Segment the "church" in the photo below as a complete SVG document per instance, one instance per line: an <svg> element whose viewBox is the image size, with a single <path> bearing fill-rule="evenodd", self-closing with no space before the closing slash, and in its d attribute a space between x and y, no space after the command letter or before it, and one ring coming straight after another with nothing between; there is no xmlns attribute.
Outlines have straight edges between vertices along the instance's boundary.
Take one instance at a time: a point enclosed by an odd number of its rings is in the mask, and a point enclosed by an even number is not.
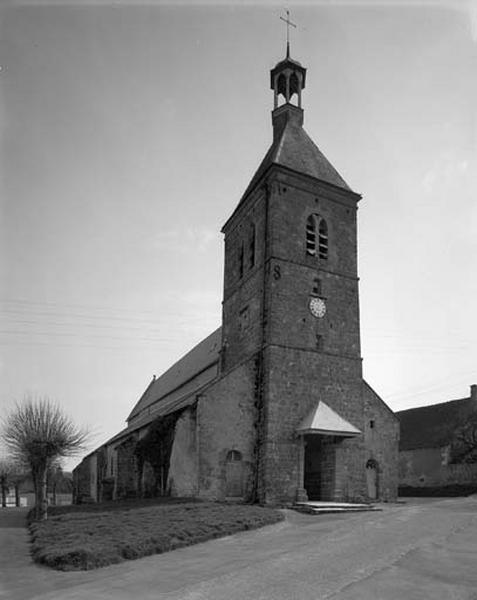
<svg viewBox="0 0 477 600"><path fill-rule="evenodd" d="M363 378L360 342L359 293L357 259L357 210L361 196L352 190L303 129L302 93L306 85L307 69L291 57L288 44L286 55L270 72L270 87L273 93L272 127L273 141L237 206L223 226L225 261L221 328L214 331L161 376L152 380L127 418L127 427L82 460L73 473L76 502L162 494L285 505L308 500L349 501L393 500L397 497L399 426L396 416Z"/></svg>

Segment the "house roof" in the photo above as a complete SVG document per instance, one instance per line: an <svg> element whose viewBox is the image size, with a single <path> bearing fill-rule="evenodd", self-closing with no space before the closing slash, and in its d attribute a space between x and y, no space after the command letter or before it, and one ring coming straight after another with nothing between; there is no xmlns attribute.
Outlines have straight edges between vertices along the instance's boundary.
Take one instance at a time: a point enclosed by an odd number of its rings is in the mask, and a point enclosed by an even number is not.
<svg viewBox="0 0 477 600"><path fill-rule="evenodd" d="M400 450L409 450L423 448L434 448L446 446L453 440L455 431L465 423L470 414L476 413L477 407L475 403L470 397L447 402L400 411L396 413L400 421L401 432L400 441Z"/></svg>
<svg viewBox="0 0 477 600"><path fill-rule="evenodd" d="M218 361L221 342L221 328L219 328L198 344L157 379L153 379L137 403L128 417L128 422L138 417L148 408L169 396L168 401L173 411L175 405L185 396L193 395L193 393L216 377L217 369L212 368ZM155 416L160 416L158 412L154 411Z"/></svg>
<svg viewBox="0 0 477 600"><path fill-rule="evenodd" d="M296 431L300 434L311 434L332 435L346 437L354 437L362 432L351 424L332 409L324 402L320 400L313 409L300 424Z"/></svg>

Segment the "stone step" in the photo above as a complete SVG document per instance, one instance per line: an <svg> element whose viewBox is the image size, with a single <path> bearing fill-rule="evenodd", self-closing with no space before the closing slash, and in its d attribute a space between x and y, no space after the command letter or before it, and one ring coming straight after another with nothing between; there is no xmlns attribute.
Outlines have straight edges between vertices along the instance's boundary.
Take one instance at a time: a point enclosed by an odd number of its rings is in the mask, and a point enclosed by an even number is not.
<svg viewBox="0 0 477 600"><path fill-rule="evenodd" d="M359 503L329 502L321 501L312 501L308 502L299 502L295 503L294 508L299 511L311 514L321 514L344 513L352 512L375 511L381 511L382 509L371 504Z"/></svg>

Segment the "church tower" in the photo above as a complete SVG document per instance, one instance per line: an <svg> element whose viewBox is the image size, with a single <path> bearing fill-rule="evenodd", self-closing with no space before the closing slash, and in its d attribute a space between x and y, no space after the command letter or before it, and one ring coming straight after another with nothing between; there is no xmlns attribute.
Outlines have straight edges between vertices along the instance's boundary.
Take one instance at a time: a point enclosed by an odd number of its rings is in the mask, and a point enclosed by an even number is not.
<svg viewBox="0 0 477 600"><path fill-rule="evenodd" d="M288 46L286 57L271 70L270 83L274 100L272 114L273 142L234 212L223 227L225 238L225 260L221 368L222 377L242 363L253 360L256 366L255 405L258 412L256 455L256 495L261 502L289 502L297 499L356 500L366 497L364 430L364 409L360 347L358 278L357 271L357 208L360 196L351 190L303 129L302 93L306 84L306 68L290 57Z"/></svg>

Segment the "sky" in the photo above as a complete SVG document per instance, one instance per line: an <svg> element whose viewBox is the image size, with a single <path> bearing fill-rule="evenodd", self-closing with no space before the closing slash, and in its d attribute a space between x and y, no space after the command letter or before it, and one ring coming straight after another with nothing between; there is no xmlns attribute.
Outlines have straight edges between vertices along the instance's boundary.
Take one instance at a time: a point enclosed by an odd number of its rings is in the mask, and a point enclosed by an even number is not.
<svg viewBox="0 0 477 600"><path fill-rule="evenodd" d="M220 325L223 269L223 239L220 229L235 208L271 141L272 92L269 88L269 71L285 54L285 25L280 19L287 7L297 28L291 30L291 55L308 69L304 95L305 129L352 188L363 196L359 206L359 260L362 351L364 376L394 411L469 396L469 385L477 382L477 4L464 1L394 2L232 3L38 2L3 2L0 11L0 401L2 414L28 395L54 399L77 424L91 428L91 450L119 431L149 382Z"/></svg>

